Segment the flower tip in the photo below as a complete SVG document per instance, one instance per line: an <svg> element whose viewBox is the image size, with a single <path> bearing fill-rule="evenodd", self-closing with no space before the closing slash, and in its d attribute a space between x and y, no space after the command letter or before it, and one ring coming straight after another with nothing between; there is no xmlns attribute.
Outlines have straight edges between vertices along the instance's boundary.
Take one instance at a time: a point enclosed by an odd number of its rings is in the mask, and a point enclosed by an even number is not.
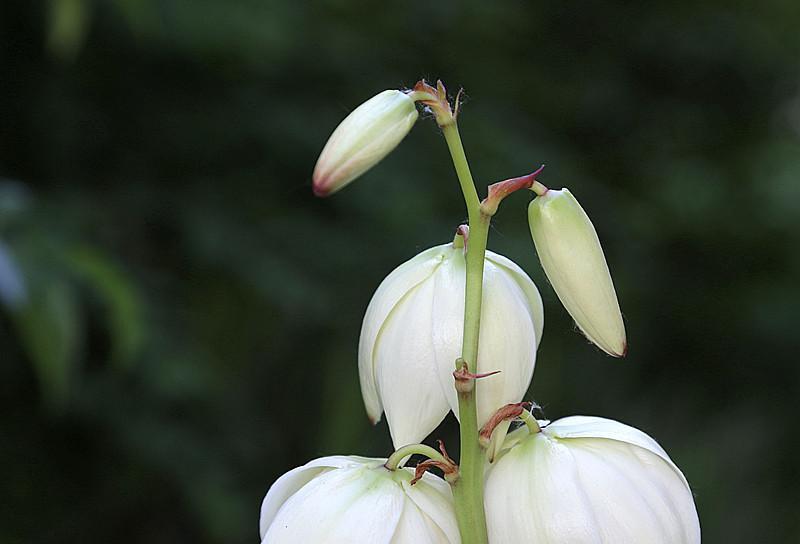
<svg viewBox="0 0 800 544"><path fill-rule="evenodd" d="M312 190L315 197L323 198L328 196L332 193L328 189L321 184L315 183L312 184Z"/></svg>
<svg viewBox="0 0 800 544"><path fill-rule="evenodd" d="M607 354L615 358L626 358L628 350L628 345L626 336L624 330L623 330L622 334L618 341L614 342L610 345L605 346L603 349Z"/></svg>
<svg viewBox="0 0 800 544"><path fill-rule="evenodd" d="M327 197L335 192L332 182L330 173L325 171L318 163L315 167L312 176L312 189L314 196L322 198Z"/></svg>

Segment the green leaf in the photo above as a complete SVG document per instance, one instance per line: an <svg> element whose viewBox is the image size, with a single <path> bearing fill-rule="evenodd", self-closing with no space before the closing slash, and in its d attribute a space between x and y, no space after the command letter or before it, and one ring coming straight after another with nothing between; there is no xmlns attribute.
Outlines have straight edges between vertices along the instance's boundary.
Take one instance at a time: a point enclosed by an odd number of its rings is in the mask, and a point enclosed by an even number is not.
<svg viewBox="0 0 800 544"><path fill-rule="evenodd" d="M112 361L118 368L127 368L140 350L144 335L144 324L140 300L131 282L119 268L97 251L84 246L73 250L67 254L67 264L74 275L94 291L107 313L108 330L111 337Z"/></svg>
<svg viewBox="0 0 800 544"><path fill-rule="evenodd" d="M80 334L81 326L78 306L74 290L67 281L51 277L30 289L27 303L18 307L13 314L19 333L20 339L35 369L45 401L55 409L63 408L69 399L76 368L77 358L80 347Z"/></svg>
<svg viewBox="0 0 800 544"><path fill-rule="evenodd" d="M72 62L85 41L91 10L87 0L49 0L49 24L47 34L47 46L51 54L60 61Z"/></svg>

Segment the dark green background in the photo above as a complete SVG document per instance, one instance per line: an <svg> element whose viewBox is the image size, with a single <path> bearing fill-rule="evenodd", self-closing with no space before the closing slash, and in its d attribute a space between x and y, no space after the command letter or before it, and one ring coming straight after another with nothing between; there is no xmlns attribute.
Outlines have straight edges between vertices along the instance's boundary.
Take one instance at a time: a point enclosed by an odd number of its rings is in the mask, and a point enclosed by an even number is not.
<svg viewBox="0 0 800 544"><path fill-rule="evenodd" d="M526 225L527 194L515 194L501 206L489 247L515 260L535 279L546 302L546 328L530 393L551 419L571 414L602 415L640 427L658 439L685 473L694 490L706 543L800 541L800 434L797 430L800 332L800 4L794 0L643 2L400 2L221 0L3 0L0 4L0 494L0 543L256 543L259 501L276 476L314 457L334 453L385 456L391 451L385 424L370 428L361 403L355 359L360 321L374 288L393 267L422 249L449 240L465 212L443 140L431 119L421 120L397 151L348 189L323 202L310 194L310 173L327 136L348 111L382 89L411 86L419 77L442 78L452 90L467 90L460 128L479 186L528 172L545 161L544 184L569 187L587 209L601 235L626 319L631 352L624 361L606 357L577 334L539 268ZM450 418L437 432L455 450L457 429Z"/></svg>

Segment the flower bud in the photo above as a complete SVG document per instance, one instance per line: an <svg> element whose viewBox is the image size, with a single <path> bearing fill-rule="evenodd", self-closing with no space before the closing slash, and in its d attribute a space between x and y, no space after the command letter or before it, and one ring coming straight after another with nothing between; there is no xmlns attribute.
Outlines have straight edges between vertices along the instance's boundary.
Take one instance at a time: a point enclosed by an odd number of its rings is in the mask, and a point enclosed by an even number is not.
<svg viewBox="0 0 800 544"><path fill-rule="evenodd" d="M447 244L428 249L397 268L381 283L368 306L362 327L359 346L359 370L362 392L369 418L376 423L384 410L395 447L419 442L432 432L451 409L458 416L458 404L453 375L456 360L461 354L463 333L466 266L463 249ZM484 268L483 295L478 362L469 361L469 371L475 373L502 371L492 376L476 380L478 424L482 426L499 407L521 400L532 378L538 344L543 330L543 311L540 295L530 278L514 262L487 250ZM495 443L501 442L507 428L507 424L496 431Z"/></svg>
<svg viewBox="0 0 800 544"><path fill-rule="evenodd" d="M510 447L489 470L486 481L485 501L489 542L493 544L532 542L568 542L578 544L699 544L701 540L699 522L692 495L685 477L660 446L645 433L615 421L596 417L574 416L556 421L532 435L525 427L508 435L506 442Z"/></svg>
<svg viewBox="0 0 800 544"><path fill-rule="evenodd" d="M263 544L333 543L354 542L376 544L458 544L460 540L449 485L439 478L427 473L412 486L410 482L414 475L411 469L388 470L383 465L386 459L372 459L349 456L334 456L314 460L281 476L270 488L262 503L260 521L260 533Z"/></svg>
<svg viewBox="0 0 800 544"><path fill-rule="evenodd" d="M398 145L411 129L418 117L418 113L413 99L406 93L396 90L386 90L363 103L346 117L335 130L327 142L317 161L313 175L313 191L316 196L327 196L339 190L378 163Z"/></svg>
<svg viewBox="0 0 800 544"><path fill-rule="evenodd" d="M608 354L617 357L624 356L627 350L625 329L615 290L602 248L593 225L583 209L567 188L560 190L549 190L531 202L528 211L530 229L542 267L562 303L586 337Z"/></svg>

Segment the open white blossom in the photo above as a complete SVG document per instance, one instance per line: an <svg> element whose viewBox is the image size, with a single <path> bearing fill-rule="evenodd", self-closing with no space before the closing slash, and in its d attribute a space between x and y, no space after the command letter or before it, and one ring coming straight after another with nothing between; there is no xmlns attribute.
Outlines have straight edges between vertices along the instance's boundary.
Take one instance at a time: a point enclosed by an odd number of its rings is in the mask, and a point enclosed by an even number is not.
<svg viewBox="0 0 800 544"><path fill-rule="evenodd" d="M427 473L413 486L409 483L413 476L413 469L388 470L383 466L387 459L373 459L350 456L332 456L314 460L281 476L271 487L265 497L261 507L260 530L262 544L297 544L301 543L330 544L460 544L460 538L454 512L450 488L442 479Z"/></svg>
<svg viewBox="0 0 800 544"><path fill-rule="evenodd" d="M362 392L369 418L376 423L385 411L394 445L398 447L423 440L451 410L458 416L457 395L452 374L462 348L466 267L464 251L450 243L428 249L395 269L380 285L369 304L362 326L359 348L359 370ZM511 260L487 251L484 268L483 295L477 369L472 361L469 370L475 374L500 370L499 374L477 380L478 425L483 425L496 410L506 404L520 401L527 390L533 374L537 349L543 330L543 308L538 290L529 277ZM501 442L509 425L503 424L495 432L495 444Z"/></svg>
<svg viewBox="0 0 800 544"><path fill-rule="evenodd" d="M596 417L574 416L561 419L543 427L539 433L530 434L526 427L510 433L506 439L505 450L487 474L485 496L488 533L491 544L563 544L699 544L701 540L699 522L691 491L683 474L659 445L642 431L615 421Z"/></svg>

